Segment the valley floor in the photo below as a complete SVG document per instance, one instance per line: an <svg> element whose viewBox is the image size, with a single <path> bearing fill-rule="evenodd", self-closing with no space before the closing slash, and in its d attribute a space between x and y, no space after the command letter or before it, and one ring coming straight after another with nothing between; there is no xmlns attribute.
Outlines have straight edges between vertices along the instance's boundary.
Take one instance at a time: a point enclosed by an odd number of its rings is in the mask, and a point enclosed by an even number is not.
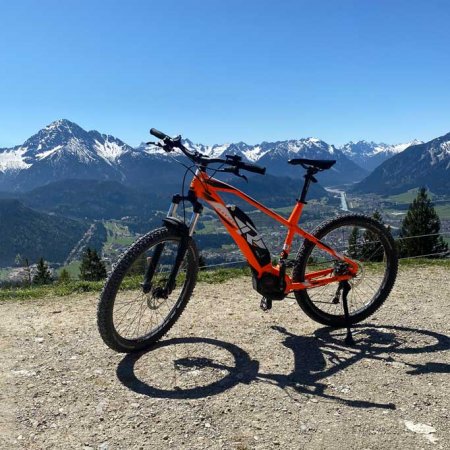
<svg viewBox="0 0 450 450"><path fill-rule="evenodd" d="M244 449L326 449L337 448L360 449L393 449L449 448L450 341L449 337L450 291L448 267L401 267L395 289L381 310L355 330L356 347L343 346L343 331L330 330L309 320L291 299L276 303L270 314L259 310L259 295L251 289L251 279L241 278L214 285L199 284L191 301L170 335L153 351L133 356L118 355L105 347L96 330L96 296L76 295L38 300L0 302L0 448L49 449Z"/></svg>

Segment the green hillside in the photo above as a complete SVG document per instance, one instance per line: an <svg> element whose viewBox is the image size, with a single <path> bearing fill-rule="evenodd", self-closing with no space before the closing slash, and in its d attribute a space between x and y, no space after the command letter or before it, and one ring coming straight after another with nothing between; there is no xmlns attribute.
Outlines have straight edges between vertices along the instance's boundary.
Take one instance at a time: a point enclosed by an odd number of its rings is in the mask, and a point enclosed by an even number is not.
<svg viewBox="0 0 450 450"><path fill-rule="evenodd" d="M29 259L30 263L34 263L41 257L50 262L63 262L70 251L83 235L90 225L84 221L70 219L38 212L23 205L20 201L12 199L0 199L0 266L10 266L14 265L16 255L19 254Z"/></svg>
<svg viewBox="0 0 450 450"><path fill-rule="evenodd" d="M155 209L166 209L172 195L134 190L116 181L86 180L68 180L51 183L33 190L26 193L10 195L21 200L27 206L45 212L50 212L67 217L95 219L119 219L124 216L149 217Z"/></svg>

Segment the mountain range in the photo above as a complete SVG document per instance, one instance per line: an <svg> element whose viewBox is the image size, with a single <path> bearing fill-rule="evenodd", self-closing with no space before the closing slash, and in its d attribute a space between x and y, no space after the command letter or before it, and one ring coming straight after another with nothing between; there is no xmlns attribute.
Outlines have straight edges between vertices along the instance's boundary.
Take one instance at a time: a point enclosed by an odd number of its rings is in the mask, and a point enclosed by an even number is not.
<svg viewBox="0 0 450 450"><path fill-rule="evenodd" d="M66 193L71 187L73 192L65 198L67 210L75 203L66 201L76 191L88 191L93 189L92 180L111 183L102 185L109 203L114 202L113 191L124 190L120 197L125 204L127 196L136 197L136 191L153 196L150 202L141 202L145 209L159 206L160 200L167 197L167 192L177 191L186 168L177 164L177 160L189 163L183 155L175 153L168 154L155 145L133 147L113 136L85 130L73 122L62 119L53 122L16 147L0 149L0 191L18 194L41 188L48 193L51 188ZM185 138L184 143L186 147L214 157L222 157L227 154L237 154L245 160L267 167L267 173L273 176L270 183L277 188L286 184L280 177L301 181L303 172L301 168L287 164L288 159L299 157L318 159L334 159L338 162L330 169L319 174L319 183L326 186L354 184L353 192L385 194L404 191L424 184L437 193L449 193L450 133L426 143L417 140L402 144L392 145L364 141L350 142L339 147L314 138L268 142L252 145L242 142L212 146L194 143ZM259 177L252 177L254 195L258 198L259 185L265 194L264 183L254 183ZM313 196L327 195L323 189L317 187ZM63 183L73 180L64 187L52 183ZM64 205L59 202L57 206L64 210ZM83 187L80 183L83 179L87 184ZM40 195L35 192L32 197L36 198ZM133 193L126 191L132 189Z"/></svg>
<svg viewBox="0 0 450 450"><path fill-rule="evenodd" d="M181 182L186 169L175 161L189 163L182 154L168 154L156 146L141 145L135 148L115 137L94 131L87 131L67 120L58 120L49 125L17 147L0 149L0 266L12 265L18 252L33 260L41 256L53 262L63 262L71 250L83 237L92 234L100 247L106 231L92 233L92 224L101 224L98 220L123 218L135 231L142 232L160 221L159 217L166 208L172 193L181 192ZM394 194L424 185L436 193L450 194L450 133L426 143L418 141L395 145L361 141L337 147L315 138L268 142L252 146L242 142L208 146L184 140L185 147L216 157L222 157L227 154L237 154L245 160L267 167L267 176L250 175L248 184L241 178L231 178L232 184L270 207L291 205L298 194L304 170L286 163L290 158L336 159L337 163L332 169L318 174L319 183L312 185L308 198L328 197L328 202L334 201L321 185L333 186L353 183L348 189L356 193ZM234 197L231 201L239 204L239 200Z"/></svg>
<svg viewBox="0 0 450 450"><path fill-rule="evenodd" d="M425 143L420 143L413 145L382 163L367 177L353 187L353 191L359 193L396 194L415 187L425 186L436 194L450 194L450 133Z"/></svg>
<svg viewBox="0 0 450 450"><path fill-rule="evenodd" d="M393 156L402 152L407 148L413 145L421 144L423 141L415 140L410 142L394 145L390 145L383 143L368 142L363 140L355 143L354 142L350 142L340 147L340 150L350 159L360 166L363 167L370 172L382 163Z"/></svg>
<svg viewBox="0 0 450 450"><path fill-rule="evenodd" d="M167 154L158 147L142 145L134 148L114 136L102 134L97 131L86 131L76 124L62 118L52 123L16 147L0 149L0 190L10 192L24 192L54 182L71 179L114 181L139 189L152 189L152 192L166 192L168 188L179 182L185 169L177 164L173 158L184 159L181 155ZM254 162L267 167L267 172L272 175L301 179L302 169L286 164L289 159L296 157L323 159L336 159L337 163L332 169L322 173L319 180L324 185L335 185L360 181L368 175L372 167L409 145L403 144L396 146L361 142L347 144L339 148L315 138L307 138L249 145L243 142L210 146L183 141L188 148L198 150L208 155L218 157L228 154L237 154L247 161Z"/></svg>

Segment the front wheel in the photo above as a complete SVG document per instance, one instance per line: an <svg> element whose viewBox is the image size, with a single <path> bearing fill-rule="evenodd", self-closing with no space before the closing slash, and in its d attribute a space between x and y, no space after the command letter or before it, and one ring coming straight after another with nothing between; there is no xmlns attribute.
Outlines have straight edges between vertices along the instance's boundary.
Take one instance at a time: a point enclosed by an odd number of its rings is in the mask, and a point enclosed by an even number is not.
<svg viewBox="0 0 450 450"><path fill-rule="evenodd" d="M356 261L358 265L358 274L349 281L351 289L347 297L351 324L357 323L368 317L378 309L387 298L395 282L398 266L398 260L395 242L390 233L383 224L369 217L362 215L349 215L336 218L319 226L313 233L316 238L336 251ZM339 298L337 283L331 283L322 286L306 290L294 291L298 304L308 316L318 322L328 326L341 327L346 325L341 298ZM306 273L331 268L335 272L345 270L340 263L325 251L320 249L313 243L306 240L298 253L293 273L293 280L302 282L306 280Z"/></svg>
<svg viewBox="0 0 450 450"><path fill-rule="evenodd" d="M149 348L171 328L183 311L193 291L196 282L198 270L198 251L192 238L188 238L187 247L175 279L170 277L183 241L183 236L177 231L163 227L147 234L137 241L123 254L107 280L98 305L97 320L100 334L105 343L111 348L119 352L130 352L143 350Z"/></svg>

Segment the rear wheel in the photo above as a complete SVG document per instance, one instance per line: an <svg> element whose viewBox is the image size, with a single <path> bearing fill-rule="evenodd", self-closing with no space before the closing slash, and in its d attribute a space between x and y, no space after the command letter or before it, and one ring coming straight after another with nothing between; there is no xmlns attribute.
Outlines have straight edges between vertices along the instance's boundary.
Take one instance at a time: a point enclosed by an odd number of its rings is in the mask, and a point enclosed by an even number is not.
<svg viewBox="0 0 450 450"><path fill-rule="evenodd" d="M100 299L97 315L99 332L105 343L111 348L119 352L129 352L142 350L148 348L161 338L171 328L183 311L193 291L196 282L198 269L198 254L194 240L190 239L173 288L167 289L169 277L175 262L183 236L175 230L160 228L145 235L130 247L122 256L107 280ZM153 266L153 276L149 277L149 265Z"/></svg>
<svg viewBox="0 0 450 450"><path fill-rule="evenodd" d="M347 256L357 262L359 268L356 276L349 281L351 289L347 297L351 324L362 321L378 309L387 298L394 284L397 275L398 261L395 243L389 231L380 223L372 218L361 215L349 215L336 218L319 226L313 233L315 237L338 252ZM295 291L295 296L299 305L309 317L318 322L326 325L339 327L345 325L342 301L337 295L338 283L331 283L326 285L306 290ZM310 241L305 241L298 254L293 273L293 281L306 281L306 273L329 268L333 269L334 273L346 269L338 261L325 251L320 249Z"/></svg>

